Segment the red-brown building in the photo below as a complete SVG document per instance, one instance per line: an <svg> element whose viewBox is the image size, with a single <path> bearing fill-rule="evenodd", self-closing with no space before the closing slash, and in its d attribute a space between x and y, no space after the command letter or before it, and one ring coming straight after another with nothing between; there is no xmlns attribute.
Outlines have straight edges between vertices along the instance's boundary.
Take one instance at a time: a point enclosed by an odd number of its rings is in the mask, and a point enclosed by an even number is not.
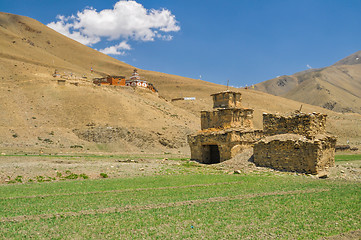
<svg viewBox="0 0 361 240"><path fill-rule="evenodd" d="M130 80L125 80L125 76L111 76L109 75L105 78L94 78L93 83L100 86L101 85L125 86L136 87L145 88L150 90L153 92L158 92L157 90L152 83L150 83L140 77L136 69L134 69L132 76L128 79Z"/></svg>
<svg viewBox="0 0 361 240"><path fill-rule="evenodd" d="M109 85L124 86L125 86L126 81L124 76L107 76L107 82Z"/></svg>
<svg viewBox="0 0 361 240"><path fill-rule="evenodd" d="M125 86L125 77L123 76L108 76L105 78L98 78L94 79L93 83L99 85L108 85L121 86Z"/></svg>

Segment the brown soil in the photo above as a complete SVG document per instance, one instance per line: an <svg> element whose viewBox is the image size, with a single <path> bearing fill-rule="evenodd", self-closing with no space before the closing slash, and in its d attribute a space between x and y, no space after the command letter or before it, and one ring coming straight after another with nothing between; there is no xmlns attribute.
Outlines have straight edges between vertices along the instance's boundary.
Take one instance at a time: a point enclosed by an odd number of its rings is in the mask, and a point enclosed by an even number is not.
<svg viewBox="0 0 361 240"><path fill-rule="evenodd" d="M187 162L180 160L168 160L168 157L182 158L182 155L154 155L154 158L148 155L143 158L139 157L130 158L112 158L108 156L100 157L61 157L47 156L43 157L39 156L0 156L0 184L5 184L14 179L18 176L22 176L22 181L28 183L29 179L36 180L36 176L51 177L56 177L58 172L65 176L67 171L77 174L85 174L91 179L95 179L102 178L99 173L105 173L111 178L146 176L171 173L176 174L182 173L185 168L181 166ZM313 178L317 178L317 176L292 172L285 172L263 167L257 167L252 161L253 150L249 149L233 158L219 164L208 165L191 162L195 167L188 168L189 171L219 171L229 173L227 174L242 173L273 172L278 175L287 174L302 175L306 175ZM356 161L337 162L335 166L329 169L328 179L340 179L350 181L361 181L361 160L354 160ZM165 157L162 160L161 156Z"/></svg>
<svg viewBox="0 0 361 240"><path fill-rule="evenodd" d="M177 170L182 163L181 161L166 160L167 158L161 159L133 158L124 159L122 158L111 158L107 157L101 158L89 158L81 157L77 158L71 157L61 157L57 158L53 157L10 157L2 156L0 159L0 184L3 184L15 179L17 176L21 176L23 182L28 182L30 178L35 181L37 176L42 176L46 178L51 177L56 177L58 172L65 176L67 176L66 171L76 174L85 174L91 179L103 178L99 173L106 173L111 178L146 176L160 174L165 171Z"/></svg>
<svg viewBox="0 0 361 240"><path fill-rule="evenodd" d="M337 235L324 238L319 239L322 240L360 240L361 238L361 230L355 230L357 231L352 231L345 233L344 233Z"/></svg>

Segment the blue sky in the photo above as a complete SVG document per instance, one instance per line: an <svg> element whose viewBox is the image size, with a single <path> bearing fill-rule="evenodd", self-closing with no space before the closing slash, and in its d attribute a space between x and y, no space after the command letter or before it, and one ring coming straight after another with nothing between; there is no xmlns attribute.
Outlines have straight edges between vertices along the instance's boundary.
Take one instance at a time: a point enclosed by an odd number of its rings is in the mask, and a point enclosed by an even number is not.
<svg viewBox="0 0 361 240"><path fill-rule="evenodd" d="M318 68L327 66L355 52L360 50L361 28L361 1L356 0L205 0L136 0L137 5L147 10L156 9L155 15L166 15L167 19L154 16L153 21L167 21L167 31L163 31L155 24L147 28L141 28L138 33L142 34L144 29L161 36L145 40L148 35L124 35L123 30L119 30L120 37L115 36L99 35L99 41L90 46L100 50L123 43L119 46L122 55L110 55L113 57L139 68L194 78L198 78L215 83L224 84L229 80L230 84L237 87L249 85L270 79L280 75L291 74L311 68ZM60 1L48 0L0 0L0 11L29 16L45 24L58 21L57 15L68 17L84 11L87 7L92 7L95 14L105 9L111 11L118 0L64 0ZM131 16L127 20L131 24L135 24ZM147 24L147 20L139 24ZM170 20L177 21L170 24Z"/></svg>

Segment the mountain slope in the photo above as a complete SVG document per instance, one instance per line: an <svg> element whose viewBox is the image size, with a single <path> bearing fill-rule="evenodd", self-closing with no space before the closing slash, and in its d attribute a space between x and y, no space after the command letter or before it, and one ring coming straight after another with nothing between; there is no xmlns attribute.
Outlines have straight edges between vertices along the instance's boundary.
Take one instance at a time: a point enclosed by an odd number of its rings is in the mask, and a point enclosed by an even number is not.
<svg viewBox="0 0 361 240"><path fill-rule="evenodd" d="M277 96L281 96L298 101L307 103L340 112L350 112L361 113L361 50L341 60L333 65L332 66L320 69L314 69L302 72L289 76L283 76L260 83L255 86L255 89L272 94Z"/></svg>
<svg viewBox="0 0 361 240"><path fill-rule="evenodd" d="M361 51L359 51L339 61L334 64L335 66L344 65L350 65L361 64Z"/></svg>
<svg viewBox="0 0 361 240"><path fill-rule="evenodd" d="M7 152L24 151L69 152L74 151L93 152L100 151L123 152L141 152L152 153L167 152L189 154L189 149L185 136L200 129L200 110L210 110L213 104L210 94L225 90L225 86L215 84L204 81L139 69L140 75L154 84L159 91L159 96L148 91L134 89L126 87L100 87L92 84L92 79L110 74L130 76L134 67L110 57L70 39L52 30L34 19L0 12L0 150ZM299 109L302 103L256 91L241 89L234 89L242 93L243 105L255 109L255 126L262 129L262 112L287 112ZM342 144L348 139L355 145L361 145L361 125L360 114L341 114L303 103L303 111L307 112L320 111L329 114L328 131L338 135ZM63 85L59 85L52 75L55 70L71 78ZM170 99L178 97L196 97L196 101L181 101L171 102ZM354 128L353 123L360 123ZM92 66L95 72L89 71Z"/></svg>

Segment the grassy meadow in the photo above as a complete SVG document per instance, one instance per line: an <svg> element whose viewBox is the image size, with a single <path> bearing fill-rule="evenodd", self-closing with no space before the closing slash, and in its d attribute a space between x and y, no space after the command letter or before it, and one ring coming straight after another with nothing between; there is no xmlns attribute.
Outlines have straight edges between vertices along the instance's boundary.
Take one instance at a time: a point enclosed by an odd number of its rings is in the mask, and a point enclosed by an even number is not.
<svg viewBox="0 0 361 240"><path fill-rule="evenodd" d="M208 174L199 174L189 173L174 175L144 176L142 177L94 180L79 180L41 183L0 185L0 239L101 239L174 239L195 238L218 239L317 239L322 237L335 235L361 228L361 190L359 182L326 180L296 175L271 173L229 174L209 172Z"/></svg>
<svg viewBox="0 0 361 240"><path fill-rule="evenodd" d="M361 160L361 154L339 154L335 155L335 161L338 162L342 161L346 161Z"/></svg>

